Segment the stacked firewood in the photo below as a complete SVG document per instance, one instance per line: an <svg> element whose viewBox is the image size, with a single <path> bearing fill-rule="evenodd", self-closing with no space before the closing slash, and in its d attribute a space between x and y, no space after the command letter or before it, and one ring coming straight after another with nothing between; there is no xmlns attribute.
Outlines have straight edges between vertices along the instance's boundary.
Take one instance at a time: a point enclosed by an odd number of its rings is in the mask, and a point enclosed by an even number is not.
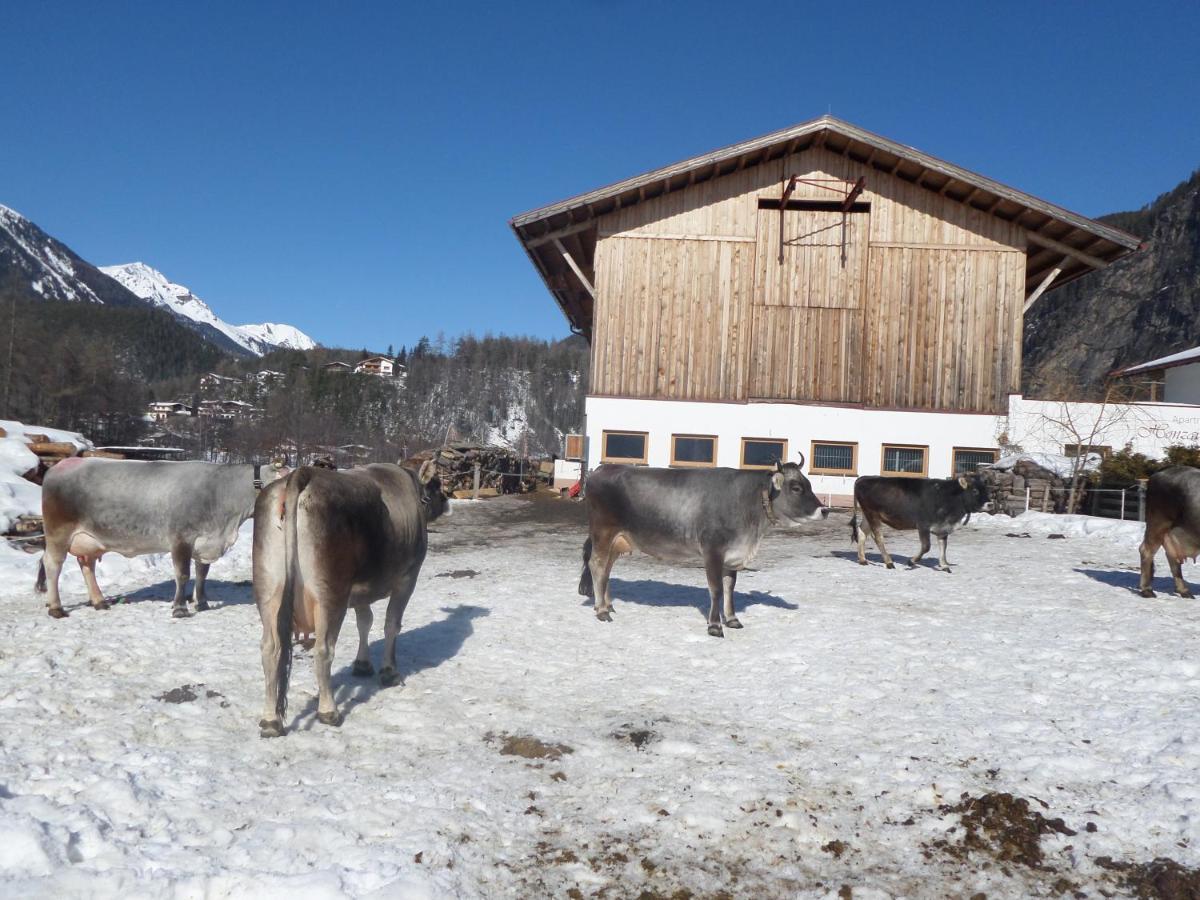
<svg viewBox="0 0 1200 900"><path fill-rule="evenodd" d="M437 474L445 490L456 498L489 497L503 494L527 492L535 489L539 478L538 464L523 459L514 451L503 447L456 444L433 450L423 451L404 463L416 467L430 459L434 459ZM475 478L477 468L479 475L477 495Z"/></svg>

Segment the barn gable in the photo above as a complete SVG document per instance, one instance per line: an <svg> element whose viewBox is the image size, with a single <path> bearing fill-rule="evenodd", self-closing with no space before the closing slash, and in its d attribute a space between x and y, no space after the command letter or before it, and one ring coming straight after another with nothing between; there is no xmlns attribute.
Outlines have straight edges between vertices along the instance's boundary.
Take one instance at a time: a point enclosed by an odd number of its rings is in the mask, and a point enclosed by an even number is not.
<svg viewBox="0 0 1200 900"><path fill-rule="evenodd" d="M589 337L593 348L590 395L668 400L814 402L885 408L999 412L1019 386L1022 311L1042 292L1134 250L1138 239L831 118L826 117L515 217L511 224L575 329Z"/></svg>

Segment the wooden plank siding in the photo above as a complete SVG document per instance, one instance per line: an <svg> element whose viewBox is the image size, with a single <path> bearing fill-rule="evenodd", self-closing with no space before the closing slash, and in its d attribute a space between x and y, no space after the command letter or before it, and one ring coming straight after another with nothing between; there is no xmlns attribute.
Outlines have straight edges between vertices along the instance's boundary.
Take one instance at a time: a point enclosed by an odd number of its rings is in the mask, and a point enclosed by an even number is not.
<svg viewBox="0 0 1200 900"><path fill-rule="evenodd" d="M871 407L1003 412L1008 393L1019 389L1022 303L1024 299L1025 239L1020 227L829 151L814 149L620 209L599 219L594 265L596 294L590 392L598 396L743 402L754 400L860 403ZM779 262L779 211L759 208L759 199L777 200L790 175L831 182L798 184L792 200L836 201L860 175L867 185L859 199L870 211L847 214L843 262L842 213L818 208L784 211L784 263Z"/></svg>

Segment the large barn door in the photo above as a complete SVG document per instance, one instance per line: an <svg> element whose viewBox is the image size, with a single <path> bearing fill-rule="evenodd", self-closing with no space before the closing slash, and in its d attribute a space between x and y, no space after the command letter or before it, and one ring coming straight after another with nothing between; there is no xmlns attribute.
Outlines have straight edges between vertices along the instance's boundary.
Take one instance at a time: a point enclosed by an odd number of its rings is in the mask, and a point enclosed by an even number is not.
<svg viewBox="0 0 1200 900"><path fill-rule="evenodd" d="M778 208L758 210L755 284L752 309L752 358L750 390L751 398L845 402L861 402L863 391L861 355L864 323L863 302L867 272L869 212L845 212L799 203L781 213Z"/></svg>

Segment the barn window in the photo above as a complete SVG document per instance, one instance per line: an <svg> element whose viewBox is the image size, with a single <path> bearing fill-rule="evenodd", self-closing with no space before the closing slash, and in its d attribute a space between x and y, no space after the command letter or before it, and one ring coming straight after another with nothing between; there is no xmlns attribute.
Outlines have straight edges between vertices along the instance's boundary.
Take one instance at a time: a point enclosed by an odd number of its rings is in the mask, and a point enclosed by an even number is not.
<svg viewBox="0 0 1200 900"><path fill-rule="evenodd" d="M991 465L998 459L999 451L994 449L962 448L953 448L952 472L954 476L975 472L979 467Z"/></svg>
<svg viewBox="0 0 1200 900"><path fill-rule="evenodd" d="M855 475L857 470L857 443L849 442L812 441L809 465L810 474L845 475Z"/></svg>
<svg viewBox="0 0 1200 900"><path fill-rule="evenodd" d="M644 464L647 460L647 432L604 431L602 435L603 449L602 462L625 463L640 463Z"/></svg>
<svg viewBox="0 0 1200 900"><path fill-rule="evenodd" d="M584 455L584 435L576 434L567 434L565 441L565 449L564 458L568 460L582 460Z"/></svg>
<svg viewBox="0 0 1200 900"><path fill-rule="evenodd" d="M741 467L745 469L763 469L774 468L777 462L781 462L786 459L787 454L788 442L782 439L770 439L742 438Z"/></svg>
<svg viewBox="0 0 1200 900"><path fill-rule="evenodd" d="M1112 451L1111 446L1105 445L1094 445L1064 444L1064 455L1070 458L1074 458L1082 454L1087 454L1091 453L1100 454L1102 458L1106 459L1111 455Z"/></svg>
<svg viewBox="0 0 1200 900"><path fill-rule="evenodd" d="M717 440L715 436L693 435L672 435L671 466L709 467L715 465Z"/></svg>
<svg viewBox="0 0 1200 900"><path fill-rule="evenodd" d="M882 461L882 472L886 475L897 475L917 477L924 477L927 473L927 465L928 447L915 445L885 445L883 446Z"/></svg>

